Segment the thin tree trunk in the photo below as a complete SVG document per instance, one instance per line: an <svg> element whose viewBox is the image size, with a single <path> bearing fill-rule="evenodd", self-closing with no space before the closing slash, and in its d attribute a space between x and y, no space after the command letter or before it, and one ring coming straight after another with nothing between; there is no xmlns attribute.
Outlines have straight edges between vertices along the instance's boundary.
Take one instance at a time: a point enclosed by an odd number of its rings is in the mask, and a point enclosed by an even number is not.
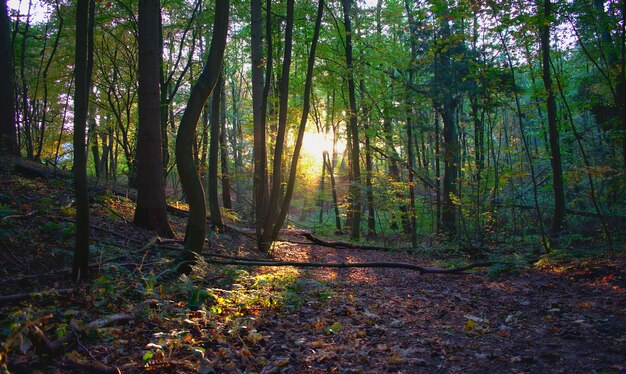
<svg viewBox="0 0 626 374"><path fill-rule="evenodd" d="M88 263L90 228L89 205L87 175L86 171L87 161L85 138L89 94L91 82L91 72L88 67L93 53L93 44L88 44L88 35L93 31L93 13L89 11L94 0L77 0L76 9L76 35L75 58L75 83L74 106L74 133L73 138L74 160L73 169L74 187L76 199L76 214L75 219L76 223L75 246L72 274L72 279L77 283L86 280L88 275Z"/></svg>
<svg viewBox="0 0 626 374"><path fill-rule="evenodd" d="M357 116L356 95L355 90L352 45L352 37L351 14L352 0L341 0L342 4L346 37L345 41L346 65L347 65L349 105L348 115L349 121L348 131L351 139L350 149L350 153L352 177L350 181L350 196L351 228L350 235L353 240L358 240L360 236L361 208L361 192L360 181L361 183L359 133Z"/></svg>
<svg viewBox="0 0 626 374"><path fill-rule="evenodd" d="M98 143L98 139L96 127L97 125L96 118L95 105L90 105L88 111L88 133L87 138L89 142L89 146L92 154L96 176L97 181L100 177L100 171L98 167L100 161L100 157Z"/></svg>
<svg viewBox="0 0 626 374"><path fill-rule="evenodd" d="M264 63L263 58L262 35L262 4L261 0L251 0L251 43L252 97L254 137L253 144L254 174L254 183L253 188L254 192L255 218L257 245L260 249L263 238L263 228L265 221L265 180L267 172L266 159L266 148L264 118L265 107L263 101L264 92L263 73L263 69Z"/></svg>
<svg viewBox="0 0 626 374"><path fill-rule="evenodd" d="M410 199L408 212L410 225L409 226L412 245L413 247L417 246L416 224L415 205L415 191L414 178L415 160L413 146L413 122L412 124L413 116L412 104L407 97L407 108L406 112L407 118L406 126L407 130L407 150L408 166L409 188L409 195ZM407 93L408 97L411 93Z"/></svg>
<svg viewBox="0 0 626 374"><path fill-rule="evenodd" d="M48 107L48 72L57 50L64 23L64 19L60 10L60 6L58 0L55 2L56 12L55 16L59 21L58 31L57 31L51 52L43 72L43 77L44 99L42 112L41 125L39 135L39 140L37 149L36 160L40 160L43 148L46 127Z"/></svg>
<svg viewBox="0 0 626 374"><path fill-rule="evenodd" d="M228 166L228 147L226 139L226 103L225 80L222 74L222 84L220 88L221 93L220 122L220 159L221 169L222 191L222 202L224 209L233 210L231 199L231 189L230 176Z"/></svg>
<svg viewBox="0 0 626 374"><path fill-rule="evenodd" d="M16 135L14 84L13 60L10 39L10 27L8 13L7 0L0 0L0 76L4 77L0 82L0 153L17 156L19 153Z"/></svg>
<svg viewBox="0 0 626 374"><path fill-rule="evenodd" d="M565 199L560 150L555 97L552 82L550 70L550 34L551 0L543 0L543 5L542 20L540 28L540 36L542 55L542 63L544 87L546 91L546 100L551 156L551 163L553 174L553 188L555 209L552 224L552 233L556 234L564 229L566 223L565 212Z"/></svg>
<svg viewBox="0 0 626 374"><path fill-rule="evenodd" d="M216 85L216 89L213 90L211 105L210 132L209 158L208 171L208 201L210 217L213 225L221 229L222 221L218 200L218 160L220 129L220 117L221 97L223 82L223 71L222 71Z"/></svg>
<svg viewBox="0 0 626 374"><path fill-rule="evenodd" d="M201 252L206 235L206 206L203 188L195 167L192 151L192 146L195 135L195 130L205 102L213 90L218 80L222 65L227 36L229 12L229 0L217 0L216 4L212 38L211 44L205 65L200 76L191 89L190 96L181 120L176 141L176 151L177 167L183 191L189 204L189 218L183 251L178 260L182 262L176 272L187 273L191 270L191 264L195 262L197 254Z"/></svg>
<svg viewBox="0 0 626 374"><path fill-rule="evenodd" d="M365 104L364 100L365 94L365 88L364 81L362 78L359 83L360 93L361 96L362 116L364 122L365 132L365 142L366 174L366 178L365 182L366 188L366 197L368 212L367 237L372 238L376 233L375 227L376 223L375 216L373 187L372 183L373 165L369 126L369 109Z"/></svg>
<svg viewBox="0 0 626 374"><path fill-rule="evenodd" d="M31 14L32 0L29 0L29 3L27 15L22 37L21 50L20 67L22 112L21 115L21 119L24 131L24 141L26 149L26 156L29 160L34 158L32 137L32 126L31 122L32 120L30 110L30 104L28 98L28 86L25 75L26 69L25 62L26 64L26 59L27 41L29 37L30 20Z"/></svg>
<svg viewBox="0 0 626 374"><path fill-rule="evenodd" d="M332 163L329 155L326 151L325 156L325 161L329 174L331 186L332 202L335 218L335 224L336 228L335 233L339 235L343 233L341 225L341 220L337 195L336 188L336 183L333 170Z"/></svg>
<svg viewBox="0 0 626 374"><path fill-rule="evenodd" d="M273 240L272 235L278 216L278 209L280 202L282 181L283 157L287 127L287 115L289 92L289 78L292 55L294 12L294 0L287 0L287 15L285 31L284 53L281 76L279 84L279 112L278 125L274 153L272 173L271 188L269 195L269 202L265 218L263 230L263 237L259 249L263 252L267 252Z"/></svg>
<svg viewBox="0 0 626 374"><path fill-rule="evenodd" d="M319 0L315 27L312 41L307 63L307 68L305 82L303 102L303 111L300 120L296 142L294 149L284 198L280 207L280 211L277 218L272 231L272 241L276 240L280 230L283 225L287 215L293 193L297 171L298 162L310 109L310 98L312 90L312 86L313 72L315 60L315 55L320 32L324 5L324 0Z"/></svg>

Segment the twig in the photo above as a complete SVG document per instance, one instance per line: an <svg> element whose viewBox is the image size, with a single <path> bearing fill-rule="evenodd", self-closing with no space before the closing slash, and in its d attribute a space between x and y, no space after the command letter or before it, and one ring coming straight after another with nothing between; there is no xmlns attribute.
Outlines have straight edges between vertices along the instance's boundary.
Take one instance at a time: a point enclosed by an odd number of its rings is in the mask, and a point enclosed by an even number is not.
<svg viewBox="0 0 626 374"><path fill-rule="evenodd" d="M16 214L18 215L9 215L2 218L3 223L4 222L10 219L24 219L29 218L35 215L36 211L37 210L33 210L23 215Z"/></svg>

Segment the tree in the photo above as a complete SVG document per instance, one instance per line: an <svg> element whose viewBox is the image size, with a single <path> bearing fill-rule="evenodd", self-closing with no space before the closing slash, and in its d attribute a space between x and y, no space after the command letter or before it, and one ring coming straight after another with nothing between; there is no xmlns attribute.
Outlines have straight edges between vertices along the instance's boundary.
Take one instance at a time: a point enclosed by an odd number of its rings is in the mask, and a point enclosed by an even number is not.
<svg viewBox="0 0 626 374"><path fill-rule="evenodd" d="M352 0L342 0L343 14L346 38L345 43L345 56L346 60L349 104L348 116L349 120L349 125L348 129L351 141L350 148L350 154L352 177L350 188L351 200L351 226L350 237L354 240L358 240L360 236L361 208L361 189L360 184L361 180L360 163L359 154L360 156L359 133L357 115L356 98L354 76L351 16Z"/></svg>
<svg viewBox="0 0 626 374"><path fill-rule="evenodd" d="M0 74L3 78L0 83L0 153L15 155L19 155L16 134L15 111L13 71L13 61L11 47L7 0L0 1Z"/></svg>
<svg viewBox="0 0 626 374"><path fill-rule="evenodd" d="M458 192L459 146L457 122L457 109L459 105L459 98L456 94L458 81L454 64L453 54L455 43L449 21L449 10L447 4L443 4L442 16L440 17L439 34L436 41L435 50L434 83L435 94L434 99L434 104L443 121L444 157L443 200L441 222L444 233L453 239L457 234L457 209L454 202L457 198Z"/></svg>
<svg viewBox="0 0 626 374"><path fill-rule="evenodd" d="M161 137L161 119L159 80L161 50L159 40L160 0L147 0L139 2L139 54L138 75L139 81L138 92L139 116L137 150L137 201L134 219L134 224L154 231L161 236L172 237L173 233L171 229L167 218L164 181L162 172Z"/></svg>
<svg viewBox="0 0 626 374"><path fill-rule="evenodd" d="M257 240L257 245L262 248L262 240L265 210L265 178L267 170L266 163L266 148L264 118L263 92L264 88L263 79L263 58L262 35L262 5L261 0L251 0L251 44L252 96L253 126L253 151L254 167L253 190L255 209L255 221Z"/></svg>
<svg viewBox="0 0 626 374"><path fill-rule="evenodd" d="M220 71L220 76L217 82L217 86L213 91L211 102L210 131L209 159L208 164L208 184L207 188L208 196L209 210L212 223L220 228L223 224L220 211L218 195L218 158L220 134L220 130L221 105L222 99L221 99L223 83L223 73Z"/></svg>
<svg viewBox="0 0 626 374"><path fill-rule="evenodd" d="M89 67L91 63L93 54L93 43L88 43L88 39L92 39L93 32L94 0L77 0L76 9L75 81L74 108L74 126L73 143L74 155L73 174L76 199L76 227L74 259L72 273L73 280L78 283L84 281L88 275L89 233L90 227L88 187L86 164L87 158L85 137L89 95L91 83L91 71Z"/></svg>
<svg viewBox="0 0 626 374"><path fill-rule="evenodd" d="M552 225L552 233L558 233L565 227L565 199L562 170L556 107L555 94L552 84L550 62L550 34L551 0L543 0L543 9L540 13L540 27L539 27L542 56L543 81L546 93L546 99L551 157L552 176L553 182L554 204L555 204Z"/></svg>
<svg viewBox="0 0 626 374"><path fill-rule="evenodd" d="M183 251L179 257L180 265L177 271L183 273L189 272L197 254L201 252L206 235L206 205L203 187L197 172L192 150L197 124L205 103L215 87L218 80L222 65L227 36L229 15L229 0L217 0L216 3L212 37L210 49L203 70L191 89L190 95L181 120L176 140L176 148L177 168L183 189L189 205L189 217Z"/></svg>

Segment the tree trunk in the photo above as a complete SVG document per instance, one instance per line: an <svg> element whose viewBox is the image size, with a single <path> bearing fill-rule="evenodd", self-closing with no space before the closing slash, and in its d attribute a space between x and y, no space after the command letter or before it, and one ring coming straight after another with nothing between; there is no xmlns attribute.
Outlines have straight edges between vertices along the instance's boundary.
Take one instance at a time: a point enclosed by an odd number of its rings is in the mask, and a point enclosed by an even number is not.
<svg viewBox="0 0 626 374"><path fill-rule="evenodd" d="M4 77L0 82L0 153L14 155L19 155L16 134L14 86L14 81L13 60L9 35L10 35L7 0L0 0L0 76Z"/></svg>
<svg viewBox="0 0 626 374"><path fill-rule="evenodd" d="M334 174L334 168L333 164L334 160L331 160L328 152L324 152L324 158L329 175L331 185L332 201L335 217L335 224L336 228L335 233L339 235L342 234L341 220L337 195L336 188L336 184Z"/></svg>
<svg viewBox="0 0 626 374"><path fill-rule="evenodd" d="M435 60L434 77L436 86L435 101L435 106L441 115L443 123L443 151L444 169L441 223L444 234L453 239L457 236L457 209L454 201L458 198L458 183L459 158L458 154L459 145L456 115L458 104L455 86L459 83L454 80L453 71L453 59L451 55L451 50L454 42L447 14L443 14L440 26L440 33ZM446 8L445 13L449 13Z"/></svg>
<svg viewBox="0 0 626 374"><path fill-rule="evenodd" d="M415 162L413 142L413 112L412 107L413 103L407 98L407 111L406 109L407 120L406 124L407 130L407 150L408 166L409 188L409 196L408 219L410 223L409 226L412 245L413 247L417 246L416 226L415 203L415 186L414 179ZM410 97L410 92L406 94ZM412 74L410 74L411 78Z"/></svg>
<svg viewBox="0 0 626 374"><path fill-rule="evenodd" d="M95 105L90 105L88 111L88 133L87 137L91 151L93 159L96 176L97 181L100 177L100 171L98 167L100 161L100 157L98 143L98 139L96 127L97 125L96 118Z"/></svg>
<svg viewBox="0 0 626 374"><path fill-rule="evenodd" d="M225 209L232 210L230 177L228 167L228 148L226 138L226 97L224 76L222 74L222 84L219 88L221 92L220 123L220 159L221 169L222 191L222 196L223 206Z"/></svg>
<svg viewBox="0 0 626 374"><path fill-rule="evenodd" d="M358 240L360 236L361 208L361 191L360 184L361 174L359 153L360 155L359 135L355 89L353 65L352 42L351 12L352 0L342 0L346 39L345 48L348 77L349 111L348 110L349 124L348 131L350 135L351 142L350 147L350 153L352 173L352 178L350 182L351 208L351 230L350 235L353 240Z"/></svg>
<svg viewBox="0 0 626 374"><path fill-rule="evenodd" d="M30 20L31 14L32 0L29 0L28 10L22 37L20 64L21 94L21 121L23 125L24 135L24 142L26 150L26 156L29 160L34 158L32 137L32 121L30 109L30 103L28 97L28 86L26 78L26 61L27 41L29 37Z"/></svg>
<svg viewBox="0 0 626 374"><path fill-rule="evenodd" d="M294 14L294 0L287 0L287 15L285 33L284 54L279 89L279 112L278 125L274 153L272 173L271 187L269 195L269 204L266 212L262 238L259 249L263 252L267 252L273 239L272 234L279 214L278 209L280 202L281 194L283 162L283 156L287 126L287 116L289 92L289 78L292 55Z"/></svg>
<svg viewBox="0 0 626 374"><path fill-rule="evenodd" d="M546 91L546 100L549 134L549 139L551 155L551 163L553 174L553 188L555 209L552 224L552 233L555 234L563 230L566 224L565 217L565 204L564 185L563 181L558 127L556 115L556 104L550 70L550 34L551 0L543 0L542 22L540 22L540 36L542 55L542 63L544 87Z"/></svg>
<svg viewBox="0 0 626 374"><path fill-rule="evenodd" d="M95 0L77 0L76 7L76 33L75 56L75 83L74 106L74 123L73 146L74 154L73 173L76 202L76 214L75 218L76 224L75 247L72 274L73 280L77 283L86 280L88 275L89 234L90 226L88 188L86 168L87 164L87 159L85 137L89 94L91 82L91 72L88 67L93 51L93 45L88 44L88 35L93 29L93 7L89 5Z"/></svg>
<svg viewBox="0 0 626 374"><path fill-rule="evenodd" d="M255 218L257 244L260 248L263 240L263 227L265 220L265 198L266 156L265 128L263 119L265 108L263 104L263 92L264 88L263 79L263 69L264 63L263 58L262 35L262 4L261 0L251 0L251 41L252 97L254 137L253 144L254 174L253 188L254 192Z"/></svg>
<svg viewBox="0 0 626 374"><path fill-rule="evenodd" d="M176 140L176 155L178 172L183 190L189 204L189 218L183 251L179 257L181 265L176 271L187 274L191 269L191 264L195 262L197 254L201 252L206 234L206 207L203 187L195 167L192 151L192 146L195 136L195 130L205 102L213 90L218 80L222 65L227 34L229 13L229 0L217 0L216 4L212 38L211 44L207 59L201 74L191 89L190 96L182 117Z"/></svg>
<svg viewBox="0 0 626 374"><path fill-rule="evenodd" d="M60 38L64 23L64 19L61 12L58 0L55 5L56 9L56 17L59 21L58 30L55 36L55 38L51 52L43 71L43 83L44 95L42 112L41 123L39 134L39 140L37 149L36 160L40 160L43 148L44 142L47 118L48 110L48 99L49 95L48 90L48 72L52 62L58 49Z"/></svg>
<svg viewBox="0 0 626 374"><path fill-rule="evenodd" d="M365 133L365 158L366 174L365 178L366 194L367 208L368 212L367 219L367 239L373 238L376 234L375 226L376 222L375 218L374 199L374 191L372 183L373 167L372 153L370 135L369 113L369 109L364 100L366 92L363 78L359 82L359 88L361 99L362 115Z"/></svg>
<svg viewBox="0 0 626 374"><path fill-rule="evenodd" d="M285 194L284 198L280 207L279 213L273 228L271 237L272 241L276 240L283 225L289 210L290 203L295 185L298 162L310 109L310 99L312 88L313 71L315 59L315 55L320 32L324 5L324 0L319 0L315 28L307 63L307 68L305 82L303 102L303 111L300 120L295 147L293 152Z"/></svg>
<svg viewBox="0 0 626 374"><path fill-rule="evenodd" d="M162 153L160 95L159 81L160 59L161 52L159 38L160 0L141 0L139 4L139 91L138 95L139 105L139 118L137 148L137 203L134 218L134 224L154 231L163 237L174 237L169 224L166 211L165 189L162 171Z"/></svg>
<svg viewBox="0 0 626 374"><path fill-rule="evenodd" d="M223 72L221 72L215 88L213 91L211 105L210 130L209 160L208 165L208 185L207 187L209 211L212 223L221 229L222 221L218 200L218 160L220 129L220 116L221 98L223 82Z"/></svg>

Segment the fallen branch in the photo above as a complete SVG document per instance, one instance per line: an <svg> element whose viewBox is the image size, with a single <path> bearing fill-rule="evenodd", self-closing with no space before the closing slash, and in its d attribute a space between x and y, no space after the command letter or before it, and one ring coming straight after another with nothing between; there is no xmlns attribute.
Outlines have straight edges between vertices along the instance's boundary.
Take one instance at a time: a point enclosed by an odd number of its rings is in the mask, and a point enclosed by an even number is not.
<svg viewBox="0 0 626 374"><path fill-rule="evenodd" d="M326 247L334 248L349 249L371 250L384 251L391 251L394 249L384 247L372 246L367 245L357 244L346 242L330 241L326 241L319 238L307 231L302 230L302 231L299 235L309 240L314 244Z"/></svg>
<svg viewBox="0 0 626 374"><path fill-rule="evenodd" d="M51 342L39 326L33 325L29 331L28 334L33 342L35 349L38 353L53 354L60 352L66 343L85 335L94 330L111 325L129 321L135 319L137 315L144 311L146 307L157 304L158 300L150 299L141 303L130 312L122 313L118 313L100 318L93 321L82 327L78 326L74 321L70 322L70 330L62 337Z"/></svg>
<svg viewBox="0 0 626 374"><path fill-rule="evenodd" d="M22 215L18 214L14 215L9 215L2 218L3 223L4 222L7 221L11 219L24 219L29 218L34 216L36 212L36 210L34 210Z"/></svg>
<svg viewBox="0 0 626 374"><path fill-rule="evenodd" d="M493 262L479 262L460 267L446 269L420 266L406 263L381 262L363 263L318 263L306 262L272 261L248 259L244 261L242 260L222 260L204 259L206 263L226 265L257 266L278 266L282 267L286 266L301 267L338 268L396 268L412 270L426 274L459 274L475 268L491 266Z"/></svg>
<svg viewBox="0 0 626 374"><path fill-rule="evenodd" d="M57 296L69 294L75 290L70 288L71 289L53 289L42 291L10 295L0 296L0 305L7 303L15 302L35 298L42 297Z"/></svg>

